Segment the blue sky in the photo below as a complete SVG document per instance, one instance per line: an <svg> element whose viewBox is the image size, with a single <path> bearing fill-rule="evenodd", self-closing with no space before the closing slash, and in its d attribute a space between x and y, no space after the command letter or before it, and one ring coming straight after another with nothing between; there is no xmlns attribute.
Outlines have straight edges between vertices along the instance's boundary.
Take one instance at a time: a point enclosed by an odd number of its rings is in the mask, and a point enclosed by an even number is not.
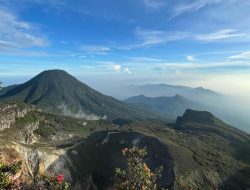
<svg viewBox="0 0 250 190"><path fill-rule="evenodd" d="M250 0L244 0L73 0L0 0L0 80L7 84L23 82L27 79L46 69L63 69L94 86L106 85L115 80L125 83L159 83L179 84L191 86L202 86L226 93L241 95L250 91Z"/></svg>

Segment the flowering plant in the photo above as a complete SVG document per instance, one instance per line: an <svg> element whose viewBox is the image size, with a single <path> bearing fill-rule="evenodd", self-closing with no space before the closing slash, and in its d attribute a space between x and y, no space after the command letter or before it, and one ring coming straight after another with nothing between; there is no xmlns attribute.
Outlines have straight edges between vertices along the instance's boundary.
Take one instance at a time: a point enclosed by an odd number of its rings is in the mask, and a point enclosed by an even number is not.
<svg viewBox="0 0 250 190"><path fill-rule="evenodd" d="M116 168L115 175L115 189L120 190L156 190L157 188L157 180L161 173L162 168L159 169L154 172L151 171L148 166L144 161L143 158L147 155L146 148L140 149L136 147L134 147L130 149L126 148L122 149L122 154L125 156L126 160L127 167L124 171L120 168Z"/></svg>
<svg viewBox="0 0 250 190"><path fill-rule="evenodd" d="M64 174L60 174L56 176L47 174L47 175L38 176L35 181L36 181L35 189L39 189L54 190L70 190L70 184L67 182L65 180Z"/></svg>
<svg viewBox="0 0 250 190"><path fill-rule="evenodd" d="M63 183L64 179L64 174L60 174L57 176L57 180L59 184Z"/></svg>
<svg viewBox="0 0 250 190"><path fill-rule="evenodd" d="M25 189L44 190L71 190L70 185L65 179L65 178L64 174L60 174L56 176L48 174L46 175L39 175L32 179L33 183L32 184L28 184L23 180L21 176L22 174L22 169L21 171L22 166L22 162L21 161L10 164L4 164L0 163L0 190L21 190Z"/></svg>
<svg viewBox="0 0 250 190"><path fill-rule="evenodd" d="M23 163L19 162L15 162L17 163L9 164L4 164L0 163L0 189L3 190L11 189L14 190L14 189L17 190L21 189L21 185L22 185L20 178L19 180L20 175L18 175L18 171L20 174L21 164Z"/></svg>

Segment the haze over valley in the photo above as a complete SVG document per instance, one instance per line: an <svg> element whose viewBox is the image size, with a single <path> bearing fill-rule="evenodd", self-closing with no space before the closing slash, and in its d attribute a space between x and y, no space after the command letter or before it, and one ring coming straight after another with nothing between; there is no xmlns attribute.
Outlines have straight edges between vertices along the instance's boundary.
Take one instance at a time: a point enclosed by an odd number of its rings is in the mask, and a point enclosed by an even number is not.
<svg viewBox="0 0 250 190"><path fill-rule="evenodd" d="M74 0L0 0L0 190L204 190L250 190L250 33L250 2L245 0L125 0Z"/></svg>

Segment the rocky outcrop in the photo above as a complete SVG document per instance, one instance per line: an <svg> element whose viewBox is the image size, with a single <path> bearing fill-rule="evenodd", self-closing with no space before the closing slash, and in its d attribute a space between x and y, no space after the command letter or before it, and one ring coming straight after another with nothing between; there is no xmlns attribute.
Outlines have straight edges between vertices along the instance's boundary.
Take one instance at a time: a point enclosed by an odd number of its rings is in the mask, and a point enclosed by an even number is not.
<svg viewBox="0 0 250 190"><path fill-rule="evenodd" d="M14 127L14 126L18 128L18 130L15 134L15 138L13 140L17 142L20 142L26 144L32 144L38 141L37 140L37 139L35 135L34 136L34 131L39 128L39 120L33 121L28 119L24 122L20 123L16 122L21 118L25 118L27 115L29 118L31 112L35 110L36 109L32 106L13 104L0 104L0 131L2 131L9 128Z"/></svg>
<svg viewBox="0 0 250 190"><path fill-rule="evenodd" d="M36 142L37 142L37 138L34 134L34 131L39 128L39 121L36 122L28 124L23 127L22 128L20 131L20 142L24 143L25 144L32 144Z"/></svg>
<svg viewBox="0 0 250 190"><path fill-rule="evenodd" d="M208 124L215 125L215 116L213 116L210 112L204 111L198 111L187 109L183 115L183 116L178 117L176 123L177 126L181 126L183 123L192 121L193 122L205 123Z"/></svg>
<svg viewBox="0 0 250 190"><path fill-rule="evenodd" d="M23 117L29 112L35 109L33 107L19 106L16 104L1 104L0 107L0 131L5 130L3 129L9 128L11 127L14 122L15 124L16 119L19 118Z"/></svg>
<svg viewBox="0 0 250 190"><path fill-rule="evenodd" d="M17 143L13 143L10 145L6 145L6 150L11 150L16 152L20 155L19 158L21 158L23 162L23 171L26 171L22 174L24 175L26 179L31 179L38 175L42 175L48 172L56 175L62 173L65 175L65 179L71 181L73 181L74 175L74 170L71 164L70 159L69 161L66 155L65 157L65 151L61 150L53 150L49 148L44 149L40 148L27 147L27 146Z"/></svg>

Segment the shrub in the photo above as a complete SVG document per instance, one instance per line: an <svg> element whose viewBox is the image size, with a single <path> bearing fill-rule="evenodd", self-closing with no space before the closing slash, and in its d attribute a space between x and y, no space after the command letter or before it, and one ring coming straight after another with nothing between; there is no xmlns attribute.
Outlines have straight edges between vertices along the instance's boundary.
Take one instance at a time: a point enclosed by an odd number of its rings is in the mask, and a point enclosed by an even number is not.
<svg viewBox="0 0 250 190"><path fill-rule="evenodd" d="M50 175L46 174L48 175L44 175L36 177L35 182L35 189L52 190L70 190L71 188L69 183L65 181L64 176L64 174L59 174L58 176Z"/></svg>
<svg viewBox="0 0 250 190"><path fill-rule="evenodd" d="M116 168L115 175L115 189L120 190L156 190L157 188L157 180L160 176L162 169L162 168L156 170L156 171L152 172L144 161L144 157L147 155L146 148L141 149L134 147L130 149L126 148L123 149L122 152L126 159L127 168L126 169Z"/></svg>
<svg viewBox="0 0 250 190"><path fill-rule="evenodd" d="M48 175L41 175L34 178L33 183L34 184L29 185L24 182L20 177L20 174L18 177L17 173L20 172L22 163L21 162L17 162L13 164L1 164L0 162L0 190L18 190L27 189L40 190L69 190L71 189L70 185L64 178L64 174L60 174L57 176L46 174Z"/></svg>
<svg viewBox="0 0 250 190"><path fill-rule="evenodd" d="M15 175L21 168L22 163L20 162L15 162L17 163L6 165L8 164L1 164L0 162L0 188L1 190L20 189L19 186L21 186L21 183L19 179L15 179Z"/></svg>

